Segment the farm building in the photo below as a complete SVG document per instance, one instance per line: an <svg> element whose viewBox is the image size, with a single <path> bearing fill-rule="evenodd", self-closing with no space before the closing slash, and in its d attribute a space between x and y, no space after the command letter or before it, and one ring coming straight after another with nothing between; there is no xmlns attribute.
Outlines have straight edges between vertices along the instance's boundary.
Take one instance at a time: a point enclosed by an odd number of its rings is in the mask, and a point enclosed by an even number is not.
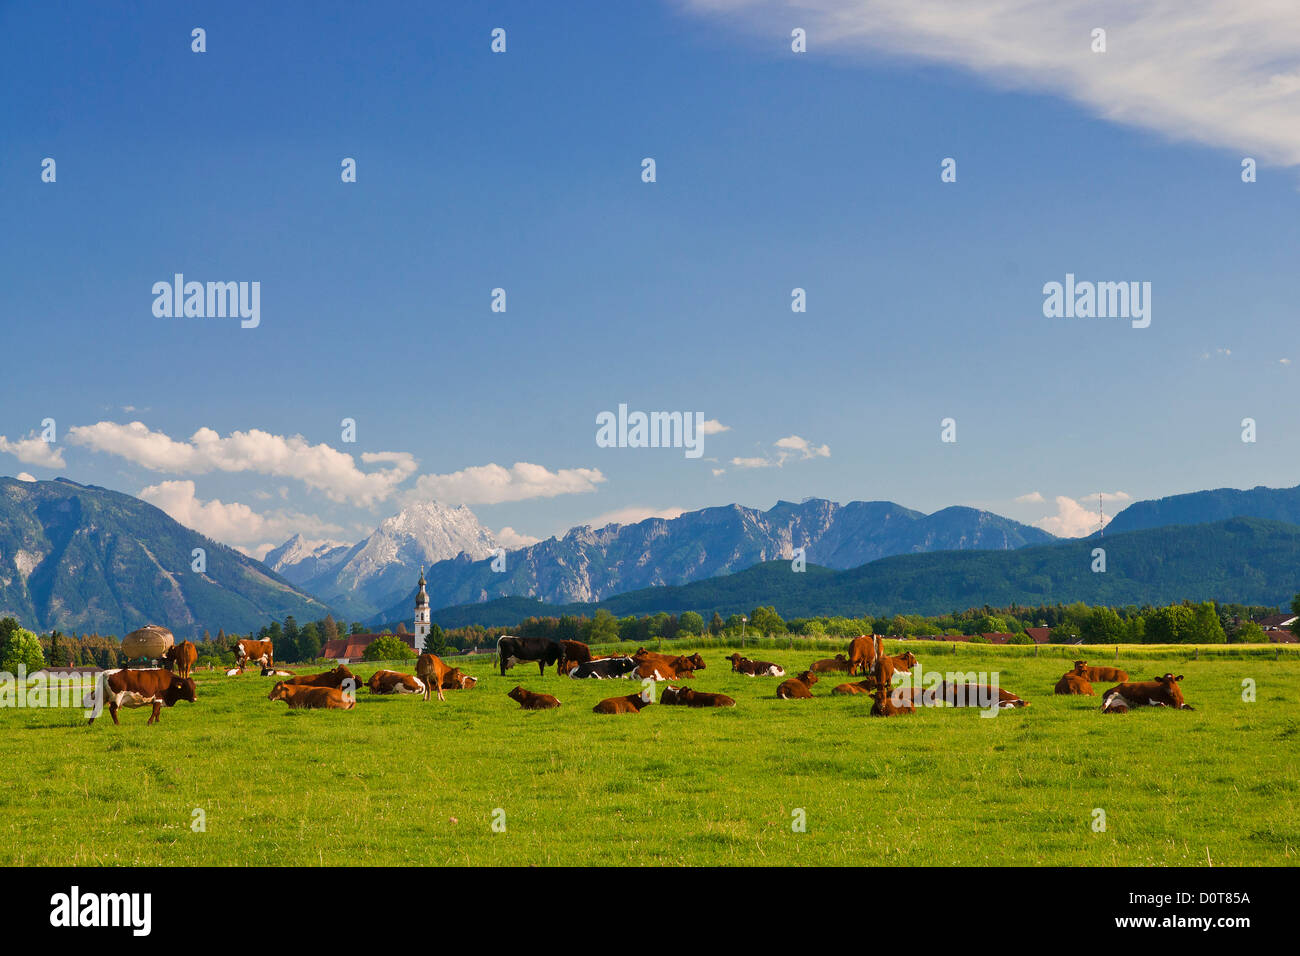
<svg viewBox="0 0 1300 956"><path fill-rule="evenodd" d="M418 654L422 648L416 647L414 634L391 634L368 633L351 635L327 642L322 649L321 656L326 659L332 659L343 665L362 660L367 647L378 638L386 636L399 638L409 646Z"/></svg>

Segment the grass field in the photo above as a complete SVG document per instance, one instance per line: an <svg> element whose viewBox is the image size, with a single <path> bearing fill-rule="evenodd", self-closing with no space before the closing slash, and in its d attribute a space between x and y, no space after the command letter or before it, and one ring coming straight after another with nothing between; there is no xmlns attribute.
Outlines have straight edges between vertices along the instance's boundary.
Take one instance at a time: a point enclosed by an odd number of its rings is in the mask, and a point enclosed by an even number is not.
<svg viewBox="0 0 1300 956"><path fill-rule="evenodd" d="M354 711L291 711L266 699L272 678L200 673L198 702L165 709L160 725L146 728L147 709L123 711L119 728L105 715L88 728L81 710L0 709L0 748L7 774L0 796L0 862L6 865L297 864L817 864L1294 865L1300 845L1300 656L1190 656L1189 648L1122 648L1118 662L1136 679L1177 672L1192 712L1153 708L1120 716L1099 714L1099 698L1053 697L1052 686L1078 648L1053 648L1060 657L1033 657L1031 649L963 646L957 654L917 651L926 670L998 671L1001 685L1031 701L1031 707L983 718L973 709L930 709L892 721L868 718L869 698L829 696L841 674L817 683L813 701L778 701L775 679L732 676L720 647L702 650L709 667L690 684L737 698L733 711L652 706L636 716L596 716L594 702L638 689L634 681L573 681L521 664L502 679L485 656L464 667L481 681L441 702L360 694ZM505 694L517 684L560 697L560 710L524 713ZM827 650L749 650L795 672ZM1256 702L1241 699L1247 677L1256 684ZM1096 808L1105 811L1105 832L1093 832ZM204 811L206 830L193 832L194 810ZM1111 664L1113 647L1088 659ZM796 810L804 813L806 832L795 832Z"/></svg>

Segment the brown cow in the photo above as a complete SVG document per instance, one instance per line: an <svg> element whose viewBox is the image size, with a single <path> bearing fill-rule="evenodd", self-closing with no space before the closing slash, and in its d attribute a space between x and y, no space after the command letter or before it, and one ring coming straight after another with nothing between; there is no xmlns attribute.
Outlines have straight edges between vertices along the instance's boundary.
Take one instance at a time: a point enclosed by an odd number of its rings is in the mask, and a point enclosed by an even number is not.
<svg viewBox="0 0 1300 956"><path fill-rule="evenodd" d="M314 686L354 691L361 685L359 679L344 665L339 665L331 670L309 675L298 675L281 682L291 686Z"/></svg>
<svg viewBox="0 0 1300 956"><path fill-rule="evenodd" d="M236 663L242 668L249 662L259 663L265 666L273 665L273 643L268 640L257 640L241 639L236 642Z"/></svg>
<svg viewBox="0 0 1300 956"><path fill-rule="evenodd" d="M635 693L622 697L616 697L603 700L593 707L593 713L600 714L638 713L645 707L651 704L641 693Z"/></svg>
<svg viewBox="0 0 1300 956"><path fill-rule="evenodd" d="M816 683L819 679L810 671L805 671L795 677L783 681L778 687L776 694L778 699L811 699L813 696L810 689L811 685Z"/></svg>
<svg viewBox="0 0 1300 956"><path fill-rule="evenodd" d="M196 684L192 677L182 678L164 669L115 669L101 672L94 689L85 695L83 706L93 712L87 723L92 725L106 703L115 726L120 724L117 714L119 708L152 705L152 713L146 725L156 724L159 720L162 706L170 707L180 700L196 702Z"/></svg>
<svg viewBox="0 0 1300 956"><path fill-rule="evenodd" d="M849 675L860 674L865 675L869 674L876 655L876 649L879 642L876 635L868 636L863 635L853 639L849 649Z"/></svg>
<svg viewBox="0 0 1300 956"><path fill-rule="evenodd" d="M191 676L192 669L197 660L197 649L195 644L187 640L170 647L159 660L159 666L171 670L174 664L179 677L186 678Z"/></svg>
<svg viewBox="0 0 1300 956"><path fill-rule="evenodd" d="M1094 696L1095 693L1091 683L1076 673L1072 671L1063 675L1055 686L1054 693L1058 695L1083 695Z"/></svg>
<svg viewBox="0 0 1300 956"><path fill-rule="evenodd" d="M366 685L371 693L387 695L396 694L423 694L425 690L425 684L415 676L391 670L380 670L370 677Z"/></svg>
<svg viewBox="0 0 1300 956"><path fill-rule="evenodd" d="M557 674L567 674L577 665L592 660L592 655L589 646L581 641L571 640L561 640L559 658L557 665Z"/></svg>
<svg viewBox="0 0 1300 956"><path fill-rule="evenodd" d="M851 683L844 683L836 686L832 691L832 695L846 695L873 694L877 686L876 681L874 677L869 677L859 682Z"/></svg>
<svg viewBox="0 0 1300 956"><path fill-rule="evenodd" d="M964 683L949 683L944 681L931 691L923 691L927 704L936 704L939 700L951 706L987 707L993 702L994 688L988 685ZM996 693L998 702L996 708L1003 709L1030 706L1029 702L998 686Z"/></svg>
<svg viewBox="0 0 1300 956"><path fill-rule="evenodd" d="M841 654L837 654L833 659L825 659L814 662L810 669L813 673L846 672L849 670L849 662L845 655Z"/></svg>
<svg viewBox="0 0 1300 956"><path fill-rule="evenodd" d="M664 705L683 705L693 707L734 707L736 703L734 699L726 695L713 693L702 693L686 687L677 687L669 686L664 689L660 698L660 703Z"/></svg>
<svg viewBox="0 0 1300 956"><path fill-rule="evenodd" d="M458 668L452 668L444 677L442 686L444 690L453 689L472 689L476 684L478 679L463 672Z"/></svg>
<svg viewBox="0 0 1300 956"><path fill-rule="evenodd" d="M1168 673L1152 681L1123 683L1106 691L1103 695L1102 713L1125 713L1131 708L1141 706L1157 706L1188 710L1195 709L1185 703L1178 684L1183 679L1183 675L1176 676Z"/></svg>
<svg viewBox="0 0 1300 956"><path fill-rule="evenodd" d="M355 699L353 695L338 688L321 686L303 685L294 685L282 680L276 684L267 697L272 701L284 700L290 709L352 709L355 705Z"/></svg>
<svg viewBox="0 0 1300 956"><path fill-rule="evenodd" d="M911 688L892 688L890 680L886 679L887 674L892 676L893 665L890 659L883 654L881 637L873 634L871 652L872 659L871 676L874 683L873 700L870 716L888 717L915 713L915 704Z"/></svg>
<svg viewBox="0 0 1300 956"><path fill-rule="evenodd" d="M733 672L752 677L761 676L785 677L786 673L784 669L775 663L749 660L738 653L733 653L727 660L731 662Z"/></svg>
<svg viewBox="0 0 1300 956"><path fill-rule="evenodd" d="M435 689L439 700L444 702L443 684L447 675L452 669L437 656L427 652L421 654L417 661L416 674L424 684L423 700L430 700Z"/></svg>
<svg viewBox="0 0 1300 956"><path fill-rule="evenodd" d="M705 662L698 652L688 657L677 655L667 655L649 651L644 648L640 648L633 656L638 665L655 664L662 664L661 673L667 674L670 670L669 680L673 676L688 677L692 676L693 671L706 668ZM648 671L641 676L651 676Z"/></svg>
<svg viewBox="0 0 1300 956"><path fill-rule="evenodd" d="M1076 660L1074 664L1073 673L1081 677L1088 682L1124 682L1128 680L1129 675L1122 669L1104 666L1087 666L1086 661Z"/></svg>
<svg viewBox="0 0 1300 956"><path fill-rule="evenodd" d="M518 685L506 695L519 703L522 709L532 710L557 708L561 706L561 702L552 695L531 692Z"/></svg>

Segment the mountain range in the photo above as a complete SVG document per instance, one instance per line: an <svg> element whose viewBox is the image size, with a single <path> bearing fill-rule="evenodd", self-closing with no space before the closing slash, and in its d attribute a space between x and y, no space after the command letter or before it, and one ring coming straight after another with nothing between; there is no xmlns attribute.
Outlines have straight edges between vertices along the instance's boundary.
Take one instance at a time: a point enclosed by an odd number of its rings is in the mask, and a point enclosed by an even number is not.
<svg viewBox="0 0 1300 956"><path fill-rule="evenodd" d="M11 615L37 631L94 632L121 635L149 623L164 624L180 639L200 637L205 629L245 632L291 614L302 620L321 618L330 610L255 560L184 527L156 507L131 496L62 479L32 482L0 477L0 616ZM195 549L202 549L200 570L195 571Z"/></svg>

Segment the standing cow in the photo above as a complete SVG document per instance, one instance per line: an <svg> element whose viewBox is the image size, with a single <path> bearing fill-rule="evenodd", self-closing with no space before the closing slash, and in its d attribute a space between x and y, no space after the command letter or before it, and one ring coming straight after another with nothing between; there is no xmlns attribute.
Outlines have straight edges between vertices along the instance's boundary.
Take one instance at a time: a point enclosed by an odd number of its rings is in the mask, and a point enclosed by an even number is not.
<svg viewBox="0 0 1300 956"><path fill-rule="evenodd" d="M268 640L259 640L241 639L236 642L235 652L237 665L242 669L249 661L266 666L273 665L273 643Z"/></svg>
<svg viewBox="0 0 1300 956"><path fill-rule="evenodd" d="M547 638L535 637L519 637L504 635L497 640L497 651L502 677L506 675L506 670L518 663L535 662L539 664L539 676L544 675L546 666L558 664L562 652L559 644Z"/></svg>
<svg viewBox="0 0 1300 956"><path fill-rule="evenodd" d="M197 649L195 644L187 640L170 647L158 660L158 665L172 671L173 667L181 678L187 678L191 676L192 669L197 660Z"/></svg>
<svg viewBox="0 0 1300 956"><path fill-rule="evenodd" d="M180 700L196 702L196 685L193 678L182 678L169 671L160 669L118 669L100 672L95 688L84 697L83 706L92 712L87 724L93 724L106 702L114 724L120 724L117 713L120 707L152 706L152 713L146 725L158 723L162 706L170 707Z"/></svg>

